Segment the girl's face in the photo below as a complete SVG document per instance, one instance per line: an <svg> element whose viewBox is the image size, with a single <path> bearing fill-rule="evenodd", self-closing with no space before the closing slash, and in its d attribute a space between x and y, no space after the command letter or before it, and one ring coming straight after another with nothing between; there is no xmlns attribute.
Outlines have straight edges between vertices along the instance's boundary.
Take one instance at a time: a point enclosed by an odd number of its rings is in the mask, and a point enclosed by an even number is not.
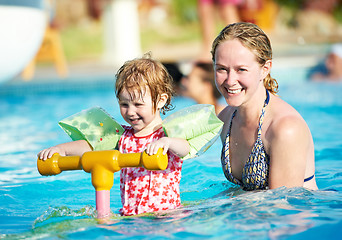
<svg viewBox="0 0 342 240"><path fill-rule="evenodd" d="M228 105L236 107L244 104L250 100L258 90L264 91L263 80L269 72L272 63L269 60L263 67L256 61L256 57L252 51L242 45L238 39L224 41L217 47L215 55L215 62L214 66L215 72L215 80L217 87L225 99Z"/></svg>
<svg viewBox="0 0 342 240"><path fill-rule="evenodd" d="M147 87L146 91L141 94L136 89L131 95L124 89L119 95L119 101L120 111L122 116L127 123L131 125L134 130L136 136L146 136L152 133L156 130L158 130L154 128L160 125L162 121L158 110L154 112L153 110L152 101L150 91ZM157 105L159 109L164 106L160 100Z"/></svg>

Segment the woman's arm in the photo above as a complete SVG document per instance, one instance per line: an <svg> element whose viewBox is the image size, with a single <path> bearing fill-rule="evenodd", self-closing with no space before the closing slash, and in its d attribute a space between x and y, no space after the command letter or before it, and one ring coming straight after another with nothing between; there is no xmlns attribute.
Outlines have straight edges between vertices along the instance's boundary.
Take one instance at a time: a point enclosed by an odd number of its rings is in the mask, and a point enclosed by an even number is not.
<svg viewBox="0 0 342 240"><path fill-rule="evenodd" d="M156 141L153 142L146 147L146 153L150 155L156 154L159 148L163 148L163 154L165 155L167 152L169 150L176 154L177 156L182 157L186 156L189 152L190 150L190 146L187 140L179 138L162 137Z"/></svg>
<svg viewBox="0 0 342 240"><path fill-rule="evenodd" d="M86 152L88 151L92 151L92 147L89 145L87 141L83 140L78 140L80 141L74 141L61 144L48 148L43 150L38 153L38 157L43 160L45 160L49 158L51 158L54 153L58 153L62 156L68 156L72 155L81 156Z"/></svg>
<svg viewBox="0 0 342 240"><path fill-rule="evenodd" d="M310 151L311 135L309 129L304 120L296 116L286 116L281 119L271 127L270 148L270 158L269 181L269 188L271 189L284 186L289 187L303 186L306 167L307 160L310 155L309 152Z"/></svg>

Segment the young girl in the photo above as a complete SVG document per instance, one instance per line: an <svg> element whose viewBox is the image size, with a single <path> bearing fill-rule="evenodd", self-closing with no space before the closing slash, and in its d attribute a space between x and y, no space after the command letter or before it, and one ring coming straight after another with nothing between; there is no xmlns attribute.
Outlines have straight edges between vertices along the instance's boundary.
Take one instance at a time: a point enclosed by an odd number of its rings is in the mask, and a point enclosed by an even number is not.
<svg viewBox="0 0 342 240"><path fill-rule="evenodd" d="M119 70L116 76L116 95L119 102L121 115L130 126L124 126L124 131L119 141L119 151L122 153L134 153L146 151L149 155L155 154L159 148L163 148L165 155L167 152L169 161L167 169L163 171L150 171L143 168L125 168L121 170L120 177L120 183L121 197L123 208L120 210L123 215L130 215L174 209L181 205L180 198L179 185L181 177L181 170L183 161L181 158L187 155L190 150L188 140L177 138L166 137L162 125L162 121L160 113L168 110L172 107L171 103L172 89L172 79L161 63L155 61L149 58L142 58L126 62ZM51 157L54 153L58 153L63 156L70 155L81 155L85 152L93 150L93 147L85 139L72 142L64 143L41 151L38 155L39 158L44 160Z"/></svg>

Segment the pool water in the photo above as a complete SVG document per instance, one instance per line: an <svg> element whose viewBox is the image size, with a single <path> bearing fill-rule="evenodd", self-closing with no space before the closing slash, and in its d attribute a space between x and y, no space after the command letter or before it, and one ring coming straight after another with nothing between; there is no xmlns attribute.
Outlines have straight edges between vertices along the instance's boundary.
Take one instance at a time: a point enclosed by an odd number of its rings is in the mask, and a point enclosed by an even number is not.
<svg viewBox="0 0 342 240"><path fill-rule="evenodd" d="M180 187L183 207L167 214L124 217L117 215L121 206L119 194L119 173L115 173L114 185L111 191L111 209L114 214L110 222L100 223L95 219L95 193L91 183L90 174L80 171L64 172L58 176L44 177L40 176L36 169L36 155L41 149L70 140L57 125L58 121L74 113L93 106L101 106L117 119L120 123L124 123L120 115L112 87L105 87L94 90L85 87L81 90L52 90L29 93L30 91L7 94L2 92L0 99L0 238L10 239L170 239L335 239L340 237L342 233L342 93L342 84L328 83L301 82L297 84L281 84L279 95L297 109L307 122L312 132L315 144L316 164L316 175L319 191L312 191L302 188L281 188L273 190L245 192L225 179L220 164L221 143L217 141L204 155L184 162ZM176 96L174 100L175 111L193 104L192 100Z"/></svg>

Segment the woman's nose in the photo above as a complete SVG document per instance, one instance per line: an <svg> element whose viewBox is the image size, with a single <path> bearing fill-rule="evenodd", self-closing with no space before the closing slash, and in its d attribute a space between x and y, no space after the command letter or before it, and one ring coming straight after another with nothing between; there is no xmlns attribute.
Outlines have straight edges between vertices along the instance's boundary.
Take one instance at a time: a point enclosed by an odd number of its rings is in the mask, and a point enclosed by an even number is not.
<svg viewBox="0 0 342 240"><path fill-rule="evenodd" d="M228 73L227 71L226 80L227 84L230 85L234 85L237 80L237 74L233 71L229 71Z"/></svg>

